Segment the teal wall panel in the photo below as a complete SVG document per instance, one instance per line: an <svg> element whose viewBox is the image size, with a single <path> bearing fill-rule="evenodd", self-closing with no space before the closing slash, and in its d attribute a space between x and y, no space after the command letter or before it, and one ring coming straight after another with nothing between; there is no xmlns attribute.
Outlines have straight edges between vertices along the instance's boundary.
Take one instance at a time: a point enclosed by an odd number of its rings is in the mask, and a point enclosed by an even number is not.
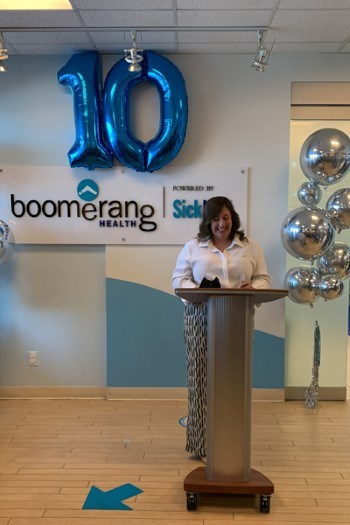
<svg viewBox="0 0 350 525"><path fill-rule="evenodd" d="M145 387L181 387L186 385L185 357L182 328L183 324L183 309L182 302L176 297L169 294L146 286L113 279L107 279L106 299L107 303L107 386L126 387L130 386Z"/></svg>
<svg viewBox="0 0 350 525"><path fill-rule="evenodd" d="M284 339L261 331L255 330L254 332L253 355L253 388L263 388L280 389L285 387L285 364L284 343Z"/></svg>

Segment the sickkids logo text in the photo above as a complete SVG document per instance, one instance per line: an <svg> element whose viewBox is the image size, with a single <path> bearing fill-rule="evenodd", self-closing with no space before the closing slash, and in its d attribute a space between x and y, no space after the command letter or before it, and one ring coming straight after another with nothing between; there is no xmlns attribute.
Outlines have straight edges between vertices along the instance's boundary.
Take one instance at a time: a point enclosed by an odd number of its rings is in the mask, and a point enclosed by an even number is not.
<svg viewBox="0 0 350 525"><path fill-rule="evenodd" d="M100 193L99 188L96 182L90 179L84 179L77 185L77 193L79 199L66 200L68 199L58 200L48 199L41 202L35 199L31 199L27 201L18 198L15 194L11 194L11 212L14 217L19 218L27 217L34 218L42 217L49 218L81 218L87 221L99 221L99 227L104 228L116 227L125 228L138 228L143 232L151 232L157 230L157 223L152 219L155 214L155 208L150 204L141 204L135 200L96 200Z"/></svg>
<svg viewBox="0 0 350 525"><path fill-rule="evenodd" d="M201 203L197 198L190 205L186 199L177 199L173 201L173 217L176 219L201 219L203 207L207 201L202 199Z"/></svg>

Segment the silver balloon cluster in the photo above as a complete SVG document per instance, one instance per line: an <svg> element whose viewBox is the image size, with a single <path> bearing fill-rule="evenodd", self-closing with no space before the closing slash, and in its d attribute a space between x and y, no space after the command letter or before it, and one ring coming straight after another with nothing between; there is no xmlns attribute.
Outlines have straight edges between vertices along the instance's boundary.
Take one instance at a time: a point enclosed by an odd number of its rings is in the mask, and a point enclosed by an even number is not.
<svg viewBox="0 0 350 525"><path fill-rule="evenodd" d="M13 253L15 244L13 235L8 226L5 222L0 220L0 266L4 265L9 259Z"/></svg>
<svg viewBox="0 0 350 525"><path fill-rule="evenodd" d="M343 188L334 192L329 198L324 209L317 206L321 202L322 194L320 184L325 187L343 180L350 166L350 139L345 133L336 129L329 128L319 130L309 136L303 144L300 155L300 165L304 174L309 180L301 185L298 191L298 198L302 206L288 213L281 228L281 234L282 244L288 253L299 260L316 261L316 268L303 266L292 268L288 271L285 280L285 286L289 291L289 298L295 302L302 304L312 304L320 297L326 300L337 299L343 292L344 287L343 280L350 276L350 247L343 243L335 241L336 233L350 228L350 188Z"/></svg>

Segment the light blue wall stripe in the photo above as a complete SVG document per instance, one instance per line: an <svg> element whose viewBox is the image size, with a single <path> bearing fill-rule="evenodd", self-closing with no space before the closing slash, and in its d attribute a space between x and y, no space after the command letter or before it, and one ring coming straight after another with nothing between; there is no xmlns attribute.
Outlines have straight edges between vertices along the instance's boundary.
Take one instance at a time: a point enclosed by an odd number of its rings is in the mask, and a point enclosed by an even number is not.
<svg viewBox="0 0 350 525"><path fill-rule="evenodd" d="M176 297L143 285L107 278L106 288L107 306L107 387L186 387L186 378L185 355L183 337L183 306L181 301ZM253 360L253 386L257 388L284 388L284 339L255 330L254 337Z"/></svg>
<svg viewBox="0 0 350 525"><path fill-rule="evenodd" d="M254 333L253 356L253 388L259 388L280 389L285 387L285 372L284 339L261 331L255 330Z"/></svg>

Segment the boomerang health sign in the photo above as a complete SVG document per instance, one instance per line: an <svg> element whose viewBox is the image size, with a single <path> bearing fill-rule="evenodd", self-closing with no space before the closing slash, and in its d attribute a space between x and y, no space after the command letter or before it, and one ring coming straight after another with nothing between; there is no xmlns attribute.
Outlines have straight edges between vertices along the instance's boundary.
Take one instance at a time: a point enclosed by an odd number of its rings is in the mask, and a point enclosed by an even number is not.
<svg viewBox="0 0 350 525"><path fill-rule="evenodd" d="M144 175L127 168L114 167L113 171L95 170L93 179L88 172L78 172L68 167L39 167L8 166L2 168L0 187L0 216L11 227L17 243L32 244L162 244L172 245L182 244L197 234L203 206L210 197L224 195L231 198L241 217L243 225L247 230L247 202L248 168L167 168L160 173Z"/></svg>

